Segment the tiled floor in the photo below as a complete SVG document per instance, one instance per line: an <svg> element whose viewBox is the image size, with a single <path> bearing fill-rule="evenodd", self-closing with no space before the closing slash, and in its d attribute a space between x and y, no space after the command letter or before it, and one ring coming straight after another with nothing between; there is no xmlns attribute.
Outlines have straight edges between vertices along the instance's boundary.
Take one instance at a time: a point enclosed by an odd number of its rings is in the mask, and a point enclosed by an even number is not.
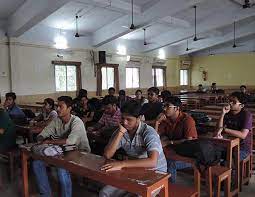
<svg viewBox="0 0 255 197"><path fill-rule="evenodd" d="M0 191L0 197L20 197L21 195L21 172L17 172L16 175L16 180L11 184L5 181L3 185L3 189L1 190ZM96 197L97 193L96 192L92 192L92 190L87 188L92 188L94 189L95 187L91 185L87 186L82 186L78 183L74 183L73 188L73 197L78 197L82 196L87 197ZM253 176L249 185L250 186L245 186L243 187L243 191L244 192L240 193L240 197L255 197L255 176ZM192 184L192 177L187 177L187 175L183 175L182 173L178 174L177 183L181 184L190 185ZM34 182L33 176L30 176L30 190L31 196L35 197L39 197L39 196L36 191L35 180ZM7 173L6 172L6 166L0 165L1 174L0 174L3 179L6 180ZM206 197L207 195L204 191L205 189L203 185L202 188L202 196ZM54 197L56 196L58 195L54 195Z"/></svg>

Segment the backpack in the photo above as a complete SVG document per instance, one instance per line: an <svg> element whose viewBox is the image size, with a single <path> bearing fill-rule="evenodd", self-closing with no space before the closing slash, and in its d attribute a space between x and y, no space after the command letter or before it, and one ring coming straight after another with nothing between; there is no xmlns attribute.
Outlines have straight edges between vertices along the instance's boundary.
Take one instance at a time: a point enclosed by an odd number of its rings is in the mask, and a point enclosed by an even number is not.
<svg viewBox="0 0 255 197"><path fill-rule="evenodd" d="M172 147L175 151L178 154L187 157L193 158L197 161L196 162L195 164L199 171L202 172L201 167L202 165L204 168L203 172L204 171L209 168L208 167L216 165L220 162L221 159L225 159L226 155L226 153L223 147L220 147L212 142L211 140L205 139L197 139L195 140L187 140L180 144L174 145Z"/></svg>
<svg viewBox="0 0 255 197"><path fill-rule="evenodd" d="M190 114L195 121L197 126L198 125L200 124L198 123L205 123L210 121L210 119L206 113L205 112L201 112L191 111L187 113Z"/></svg>

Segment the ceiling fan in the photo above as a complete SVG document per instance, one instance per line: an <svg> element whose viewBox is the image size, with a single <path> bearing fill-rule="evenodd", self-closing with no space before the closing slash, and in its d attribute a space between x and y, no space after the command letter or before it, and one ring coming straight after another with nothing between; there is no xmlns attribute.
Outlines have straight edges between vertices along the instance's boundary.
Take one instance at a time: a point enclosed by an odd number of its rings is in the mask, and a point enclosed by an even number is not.
<svg viewBox="0 0 255 197"><path fill-rule="evenodd" d="M144 46L151 44L154 44L150 42L149 44L146 40L146 31L147 29L146 28L150 27L148 26L145 28L143 28L144 33L143 31L144 35Z"/></svg>
<svg viewBox="0 0 255 197"><path fill-rule="evenodd" d="M79 28L78 24L79 26L78 21L80 17L81 19L81 16L78 16L76 13L75 18L76 31L74 36L75 38L84 37L88 36L89 35L81 34L79 32Z"/></svg>
<svg viewBox="0 0 255 197"><path fill-rule="evenodd" d="M251 3L251 1L249 0L228 0L231 2L239 6L240 7L242 7L244 9L250 8L254 6L255 6L255 2Z"/></svg>
<svg viewBox="0 0 255 197"><path fill-rule="evenodd" d="M236 23L234 20L233 27L233 46L231 47L236 48L242 46L244 46L239 44L237 46L236 39Z"/></svg>
<svg viewBox="0 0 255 197"><path fill-rule="evenodd" d="M134 22L134 16L133 9L134 7L133 0L131 0L131 13L132 11L131 16L131 21L132 21L129 29L134 30L135 29Z"/></svg>
<svg viewBox="0 0 255 197"><path fill-rule="evenodd" d="M197 35L197 6L195 6L197 5L193 6L195 13L195 20L194 29L195 33L194 31L194 36L193 41L196 41L204 39L205 38L198 38Z"/></svg>

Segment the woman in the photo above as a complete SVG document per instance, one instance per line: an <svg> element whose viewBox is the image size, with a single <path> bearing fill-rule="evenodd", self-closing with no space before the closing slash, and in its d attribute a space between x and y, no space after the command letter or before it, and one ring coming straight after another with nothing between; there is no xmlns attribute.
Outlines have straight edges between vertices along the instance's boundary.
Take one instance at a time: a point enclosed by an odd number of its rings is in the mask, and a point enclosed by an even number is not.
<svg viewBox="0 0 255 197"><path fill-rule="evenodd" d="M142 91L140 90L136 90L135 95L135 100L139 103L141 104L139 105L143 105L144 103L148 103L148 100L143 96L142 95Z"/></svg>
<svg viewBox="0 0 255 197"><path fill-rule="evenodd" d="M44 101L43 112L34 119L36 121L40 121L46 123L46 125L52 121L52 120L58 116L57 112L55 111L55 107L54 100L50 98L46 98Z"/></svg>

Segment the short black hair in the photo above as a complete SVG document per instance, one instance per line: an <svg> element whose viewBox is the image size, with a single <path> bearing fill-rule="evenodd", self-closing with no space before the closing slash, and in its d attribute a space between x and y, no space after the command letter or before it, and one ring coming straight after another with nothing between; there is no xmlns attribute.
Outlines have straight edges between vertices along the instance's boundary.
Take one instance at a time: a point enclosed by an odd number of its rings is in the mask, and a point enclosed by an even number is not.
<svg viewBox="0 0 255 197"><path fill-rule="evenodd" d="M81 99L83 97L87 97L87 90L85 89L80 89L78 94L78 98Z"/></svg>
<svg viewBox="0 0 255 197"><path fill-rule="evenodd" d="M118 100L117 99L115 96L111 95L106 95L103 99L102 101L103 105L109 105L107 104L115 105L113 104L117 105Z"/></svg>
<svg viewBox="0 0 255 197"><path fill-rule="evenodd" d="M139 92L142 94L142 92L139 88L138 90L136 90L135 94Z"/></svg>
<svg viewBox="0 0 255 197"><path fill-rule="evenodd" d="M201 84L197 85L201 87L203 85Z"/></svg>
<svg viewBox="0 0 255 197"><path fill-rule="evenodd" d="M58 101L63 101L67 106L68 107L72 107L73 102L71 101L73 101L71 97L69 96L60 96L59 98L58 96Z"/></svg>
<svg viewBox="0 0 255 197"><path fill-rule="evenodd" d="M170 91L168 90L163 90L161 93L161 97L164 99L168 98L166 97L171 97L172 95Z"/></svg>
<svg viewBox="0 0 255 197"><path fill-rule="evenodd" d="M129 100L131 101L127 101L121 108L121 112L122 114L126 114L137 118L140 116L141 106L142 105L138 102L134 100Z"/></svg>
<svg viewBox="0 0 255 197"><path fill-rule="evenodd" d="M126 94L125 90L120 90L119 93L119 95L121 95L125 96Z"/></svg>
<svg viewBox="0 0 255 197"><path fill-rule="evenodd" d="M157 95L159 95L159 89L156 87L151 87L146 91L149 92L153 92Z"/></svg>
<svg viewBox="0 0 255 197"><path fill-rule="evenodd" d="M242 88L246 88L244 89L248 88L244 85L242 85L241 84L240 89Z"/></svg>
<svg viewBox="0 0 255 197"><path fill-rule="evenodd" d="M215 81L214 83L213 81L212 85L216 85Z"/></svg>
<svg viewBox="0 0 255 197"><path fill-rule="evenodd" d="M54 100L51 98L46 98L45 100L44 98L44 103L48 103L51 107L51 109L54 109L55 105Z"/></svg>
<svg viewBox="0 0 255 197"><path fill-rule="evenodd" d="M164 102L165 103L171 104L175 106L180 107L182 106L182 103L179 97L173 96L169 97L167 97Z"/></svg>
<svg viewBox="0 0 255 197"><path fill-rule="evenodd" d="M5 94L6 99L8 97L10 97L14 100L16 100L16 94L13 92L9 92Z"/></svg>
<svg viewBox="0 0 255 197"><path fill-rule="evenodd" d="M115 92L115 88L114 87L110 87L108 90L108 92L112 90L113 91Z"/></svg>
<svg viewBox="0 0 255 197"><path fill-rule="evenodd" d="M231 92L230 97L234 97L237 98L237 99L240 103L245 104L247 103L247 99L244 97L243 93L239 92L237 92L237 91L232 93Z"/></svg>

